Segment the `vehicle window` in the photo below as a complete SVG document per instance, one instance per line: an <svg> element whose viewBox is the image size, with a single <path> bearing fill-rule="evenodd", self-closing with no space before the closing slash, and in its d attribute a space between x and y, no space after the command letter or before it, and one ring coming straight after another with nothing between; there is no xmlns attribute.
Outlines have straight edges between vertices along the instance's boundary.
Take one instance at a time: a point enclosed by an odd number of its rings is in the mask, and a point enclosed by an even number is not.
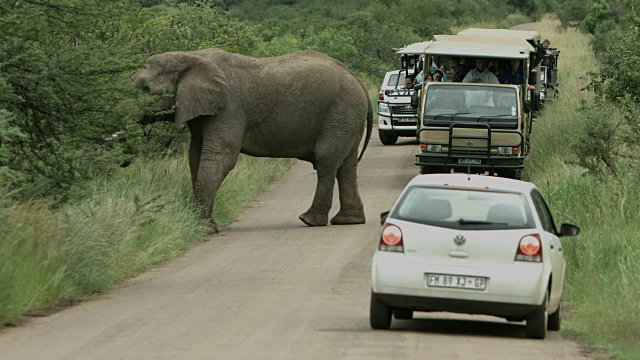
<svg viewBox="0 0 640 360"><path fill-rule="evenodd" d="M553 218L544 199L541 194L537 190L533 190L531 194L533 202L540 219L542 226L544 230L553 234L557 234Z"/></svg>
<svg viewBox="0 0 640 360"><path fill-rule="evenodd" d="M454 229L481 230L512 229L528 229L536 226L524 195L519 193L482 190L475 190L418 186L412 186L404 194L391 216L401 220Z"/></svg>
<svg viewBox="0 0 640 360"><path fill-rule="evenodd" d="M399 74L391 74L387 83L386 86L392 87L396 87L402 85L403 87L404 83L405 76L404 72Z"/></svg>
<svg viewBox="0 0 640 360"><path fill-rule="evenodd" d="M518 99L516 89L512 88L481 86L467 86L458 84L452 85L438 85L436 86L429 86L427 89L425 111L425 118L446 114L454 114L463 118L471 118L475 119L479 117L484 118L498 117L504 121L513 121L517 122L518 110Z"/></svg>

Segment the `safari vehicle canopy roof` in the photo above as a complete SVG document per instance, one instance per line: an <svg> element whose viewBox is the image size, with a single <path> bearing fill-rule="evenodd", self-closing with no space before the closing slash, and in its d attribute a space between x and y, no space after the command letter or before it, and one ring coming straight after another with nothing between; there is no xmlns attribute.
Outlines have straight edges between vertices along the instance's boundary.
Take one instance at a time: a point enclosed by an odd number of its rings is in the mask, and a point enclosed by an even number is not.
<svg viewBox="0 0 640 360"><path fill-rule="evenodd" d="M516 38L521 38L526 40L530 40L536 42L540 42L540 34L536 31L517 30L499 29L472 28L471 28L469 28L462 31L458 32L458 35L483 36L496 36Z"/></svg>
<svg viewBox="0 0 640 360"><path fill-rule="evenodd" d="M410 55L419 55L423 54L425 50L432 42L433 41L426 41L424 42L420 42L411 44L396 50L396 54L405 55L403 54Z"/></svg>
<svg viewBox="0 0 640 360"><path fill-rule="evenodd" d="M473 35L434 35L433 38L435 41L454 42L458 42L474 44L501 45L506 45L519 46L528 48L530 52L535 52L535 48L524 38L512 37L487 36Z"/></svg>
<svg viewBox="0 0 640 360"><path fill-rule="evenodd" d="M474 43L443 41L434 41L426 47L425 54L429 55L450 56L470 57L493 58L516 59L529 59L529 48L522 45L502 45L496 44Z"/></svg>

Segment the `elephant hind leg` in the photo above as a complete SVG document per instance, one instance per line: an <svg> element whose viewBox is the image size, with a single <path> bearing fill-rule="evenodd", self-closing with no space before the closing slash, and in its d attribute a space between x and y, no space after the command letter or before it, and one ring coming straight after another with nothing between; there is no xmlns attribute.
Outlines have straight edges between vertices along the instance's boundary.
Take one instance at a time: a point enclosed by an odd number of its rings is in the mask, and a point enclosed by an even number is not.
<svg viewBox="0 0 640 360"><path fill-rule="evenodd" d="M299 216L299 219L309 226L326 226L328 223L328 216L332 203L337 170L339 165L335 160L336 156L334 149L332 151L322 152L324 156L316 156L316 162L312 163L317 171L317 181L316 190L312 205L306 212Z"/></svg>
<svg viewBox="0 0 640 360"><path fill-rule="evenodd" d="M364 224L366 220L362 201L359 194L357 179L357 148L355 148L338 170L337 177L339 190L340 210L331 220L331 225Z"/></svg>

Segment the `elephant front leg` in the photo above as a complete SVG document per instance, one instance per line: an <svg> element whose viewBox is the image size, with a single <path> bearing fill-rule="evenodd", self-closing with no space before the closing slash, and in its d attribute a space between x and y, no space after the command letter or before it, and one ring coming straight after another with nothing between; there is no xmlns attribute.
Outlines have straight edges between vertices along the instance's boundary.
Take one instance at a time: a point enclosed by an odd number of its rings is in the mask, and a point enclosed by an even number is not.
<svg viewBox="0 0 640 360"><path fill-rule="evenodd" d="M338 170L337 175L339 194L340 206L340 210L331 220L331 225L364 224L366 220L362 201L359 194L357 180L357 150L349 155L343 164Z"/></svg>
<svg viewBox="0 0 640 360"><path fill-rule="evenodd" d="M196 179L194 191L194 203L201 219L212 232L218 233L218 225L212 217L215 196L221 185L224 179L235 164L239 155L239 150L238 152L222 154L215 154L203 147Z"/></svg>

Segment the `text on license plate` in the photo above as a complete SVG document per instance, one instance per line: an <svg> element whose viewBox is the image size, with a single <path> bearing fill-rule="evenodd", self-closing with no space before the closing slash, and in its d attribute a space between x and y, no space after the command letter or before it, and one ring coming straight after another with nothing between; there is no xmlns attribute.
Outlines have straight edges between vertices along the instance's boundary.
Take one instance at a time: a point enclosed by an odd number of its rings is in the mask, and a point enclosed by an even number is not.
<svg viewBox="0 0 640 360"><path fill-rule="evenodd" d="M479 159L458 159L458 163L461 164L466 164L479 165L481 164L481 160Z"/></svg>
<svg viewBox="0 0 640 360"><path fill-rule="evenodd" d="M426 274L427 280L427 286L432 287L460 288L476 290L484 290L486 287L486 282L487 278L483 277L475 277L459 275L435 274Z"/></svg>
<svg viewBox="0 0 640 360"><path fill-rule="evenodd" d="M397 120L399 122L415 122L417 121L413 118L398 118L394 119Z"/></svg>

